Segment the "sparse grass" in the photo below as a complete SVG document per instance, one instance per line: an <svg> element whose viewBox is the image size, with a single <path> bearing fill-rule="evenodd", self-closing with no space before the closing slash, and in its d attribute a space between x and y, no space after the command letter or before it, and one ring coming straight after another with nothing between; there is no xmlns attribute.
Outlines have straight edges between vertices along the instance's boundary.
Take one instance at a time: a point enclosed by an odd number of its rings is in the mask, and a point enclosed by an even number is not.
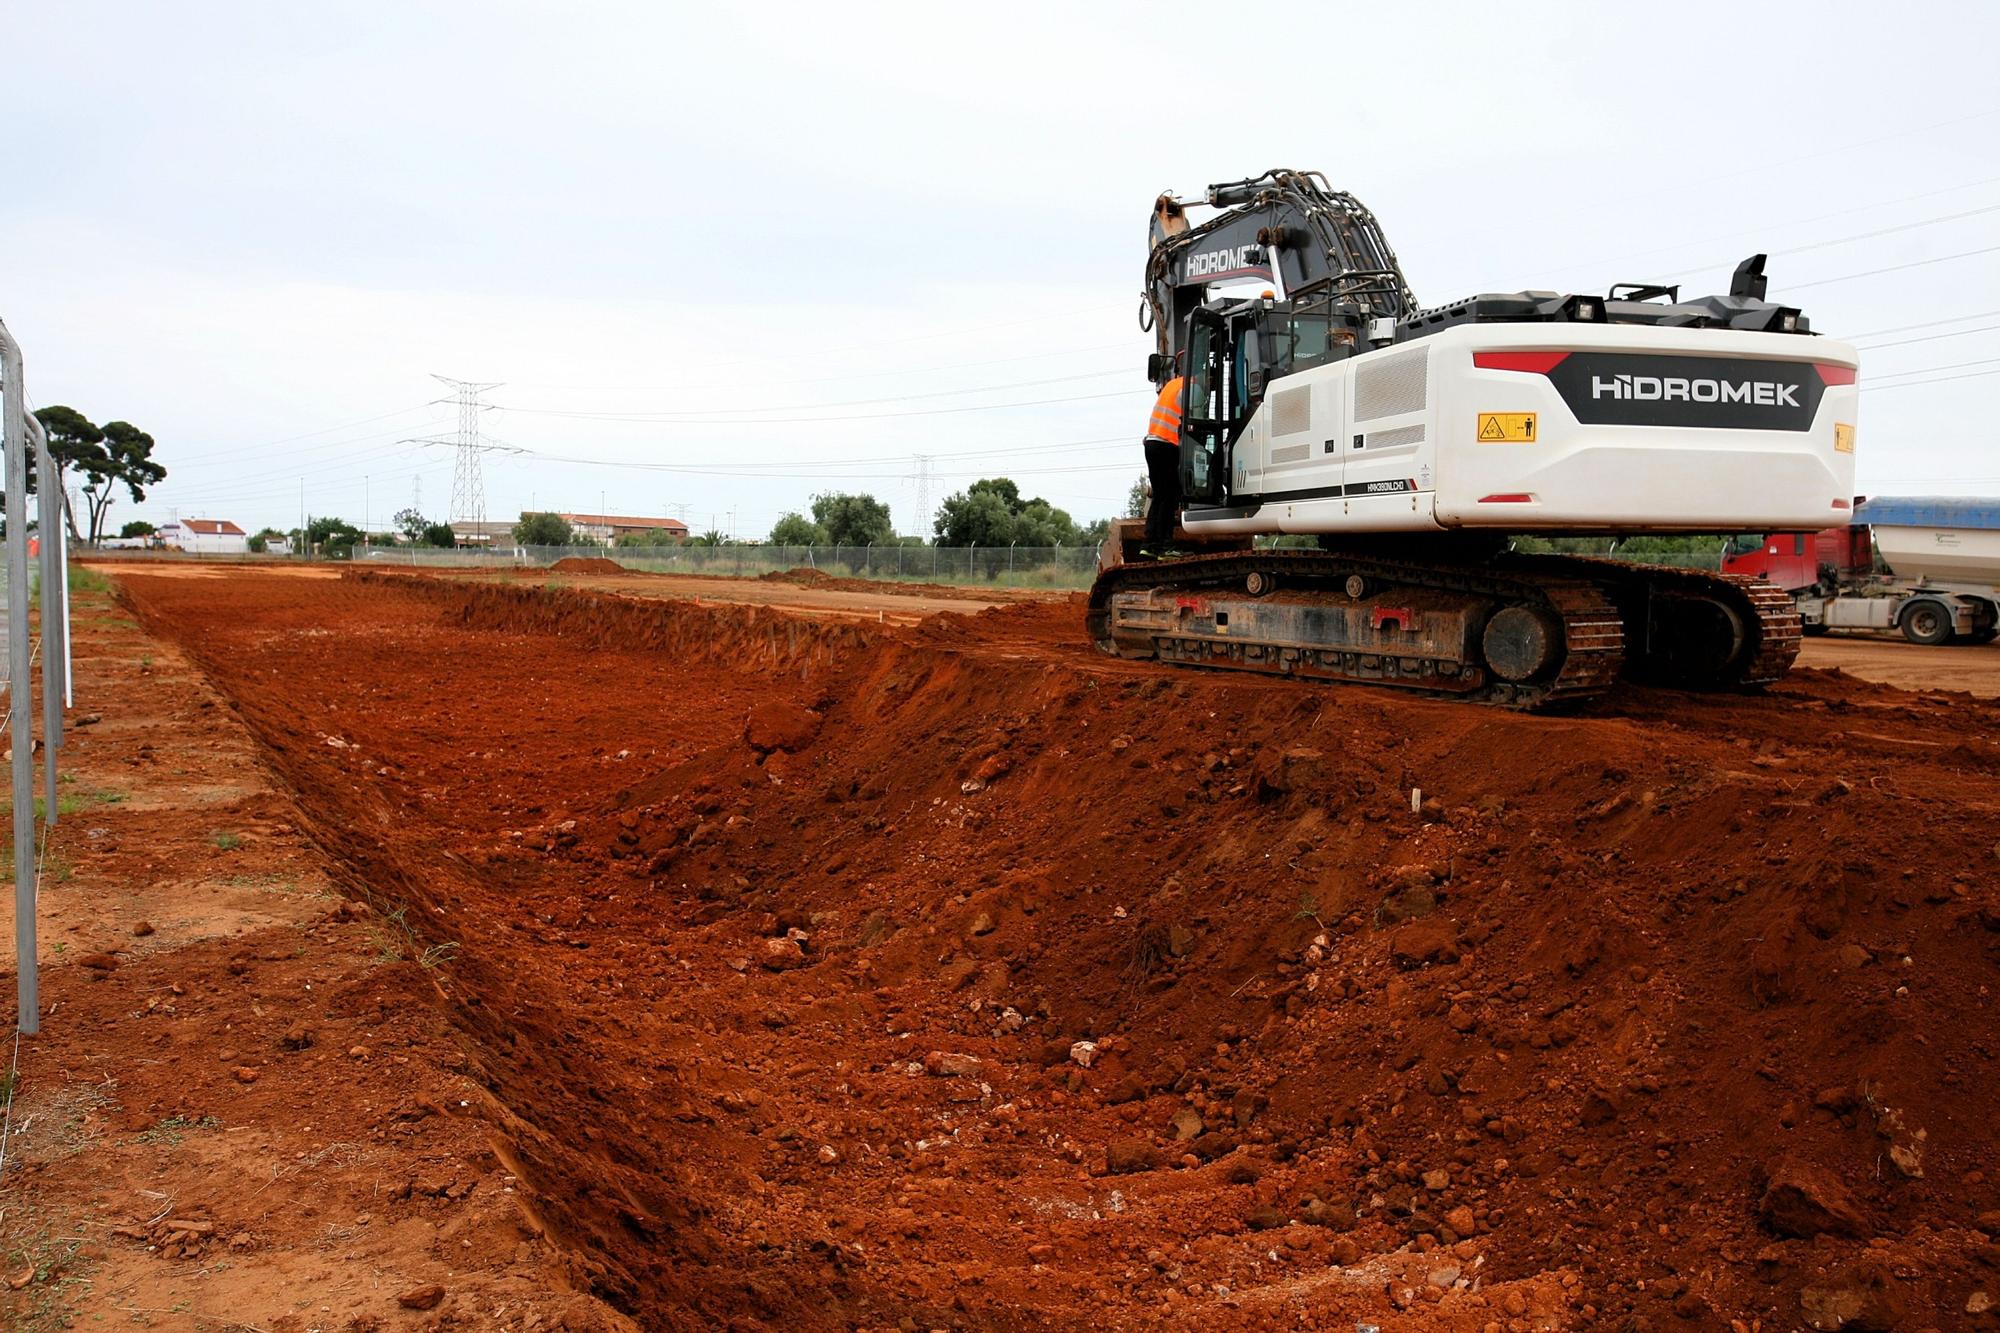
<svg viewBox="0 0 2000 1333"><path fill-rule="evenodd" d="M89 802L85 796L71 792L59 792L56 809L59 817L78 813L87 808ZM46 820L46 799L39 791L33 798L34 818L38 824ZM0 821L11 819L12 809L11 800L0 800ZM37 777L38 788L40 783L40 773Z"/></svg>
<svg viewBox="0 0 2000 1333"><path fill-rule="evenodd" d="M41 878L46 882L69 883L75 872L74 864L60 852L50 850L43 853L40 869ZM0 884L12 884L14 880L14 869L11 843L0 845ZM0 810L0 824L6 823L6 817L4 810Z"/></svg>
<svg viewBox="0 0 2000 1333"><path fill-rule="evenodd" d="M142 670L150 670L153 663L153 658L149 653L141 656L139 660Z"/></svg>
<svg viewBox="0 0 2000 1333"><path fill-rule="evenodd" d="M68 574L68 583L73 599L77 593L108 593L113 589L109 579L95 569L74 564L70 564Z"/></svg>
<svg viewBox="0 0 2000 1333"><path fill-rule="evenodd" d="M455 957L459 947L457 941L449 941L424 948L417 958L418 964L427 970L435 970Z"/></svg>
<svg viewBox="0 0 2000 1333"><path fill-rule="evenodd" d="M87 1275L93 1261L80 1257L83 1237L54 1237L46 1228L30 1242L10 1247L3 1267L10 1276L31 1268L29 1304L17 1326L23 1333L40 1333L44 1330L73 1328L75 1312L71 1307L80 1289L92 1285Z"/></svg>
<svg viewBox="0 0 2000 1333"><path fill-rule="evenodd" d="M211 841L216 848L223 851L229 851L237 849L241 844L241 836L235 832L223 831L212 835Z"/></svg>
<svg viewBox="0 0 2000 1333"><path fill-rule="evenodd" d="M0 1110L10 1109L19 1083L19 1072L11 1068L0 1074Z"/></svg>
<svg viewBox="0 0 2000 1333"><path fill-rule="evenodd" d="M403 945L406 940L414 947L416 937L406 921L408 908L405 904L397 907L394 911L380 914L382 922L393 930L378 926L372 930L379 961L386 963L401 961L405 956Z"/></svg>
<svg viewBox="0 0 2000 1333"><path fill-rule="evenodd" d="M1293 919L1299 921L1311 920L1323 930L1327 929L1319 914L1320 908L1316 896L1308 892L1302 894L1299 900L1299 907Z"/></svg>
<svg viewBox="0 0 2000 1333"><path fill-rule="evenodd" d="M409 922L409 903L399 903L389 910L370 893L363 893L376 913L376 922L369 927L379 962L391 963L411 958L427 971L438 971L456 958L460 948L458 941L445 941L425 946Z"/></svg>
<svg viewBox="0 0 2000 1333"><path fill-rule="evenodd" d="M136 1137L137 1142L152 1145L175 1146L183 1142L186 1132L198 1130L219 1130L223 1123L213 1115L191 1118L177 1115L164 1119L152 1128L140 1132Z"/></svg>

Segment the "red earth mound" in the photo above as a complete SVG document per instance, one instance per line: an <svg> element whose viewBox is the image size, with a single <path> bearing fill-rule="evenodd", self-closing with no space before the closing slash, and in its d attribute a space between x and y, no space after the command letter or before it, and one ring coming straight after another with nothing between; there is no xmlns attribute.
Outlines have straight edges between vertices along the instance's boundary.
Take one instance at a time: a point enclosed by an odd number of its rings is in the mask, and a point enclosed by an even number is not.
<svg viewBox="0 0 2000 1333"><path fill-rule="evenodd" d="M778 582L792 584L799 586L827 586L838 582L833 577L816 568L806 567L796 567L788 570L774 570L759 576L759 580L765 582Z"/></svg>
<svg viewBox="0 0 2000 1333"><path fill-rule="evenodd" d="M1950 1324L1995 1281L2000 1112L1991 1093L2000 915L1991 811L2000 807L2000 709L1959 696L1907 694L1805 671L1759 698L1636 692L1591 715L1549 718L1109 660L1084 647L1073 606L1031 605L870 634L772 615L436 580L173 580L129 577L135 606L203 662L297 790L313 837L429 938L456 941L450 1009L499 1105L510 1159L595 1290L655 1328L780 1319L812 1327L1110 1325L1520 1327L1794 1326L1867 1302ZM746 722L773 703L816 715L792 748L746 742ZM305 643L340 651L340 673L292 669Z"/></svg>
<svg viewBox="0 0 2000 1333"><path fill-rule="evenodd" d="M549 568L552 572L574 574L624 574L630 572L614 560L602 557L569 556L558 559Z"/></svg>

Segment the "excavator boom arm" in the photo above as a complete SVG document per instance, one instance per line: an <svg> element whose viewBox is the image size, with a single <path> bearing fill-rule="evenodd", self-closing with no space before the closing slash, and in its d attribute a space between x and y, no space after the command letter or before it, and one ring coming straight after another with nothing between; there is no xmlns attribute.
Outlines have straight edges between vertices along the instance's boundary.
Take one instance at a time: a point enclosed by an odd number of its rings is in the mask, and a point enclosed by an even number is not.
<svg viewBox="0 0 2000 1333"><path fill-rule="evenodd" d="M1378 318L1403 319L1416 312L1418 305L1393 251L1374 216L1350 194L1332 190L1318 173L1276 169L1253 178L1209 186L1203 202L1222 211L1198 226L1188 226L1181 202L1164 194L1155 205L1147 274L1147 305L1164 364L1171 365L1190 313L1204 302L1211 285L1223 281L1260 278L1282 284L1288 299L1324 301L1344 313L1358 327Z"/></svg>

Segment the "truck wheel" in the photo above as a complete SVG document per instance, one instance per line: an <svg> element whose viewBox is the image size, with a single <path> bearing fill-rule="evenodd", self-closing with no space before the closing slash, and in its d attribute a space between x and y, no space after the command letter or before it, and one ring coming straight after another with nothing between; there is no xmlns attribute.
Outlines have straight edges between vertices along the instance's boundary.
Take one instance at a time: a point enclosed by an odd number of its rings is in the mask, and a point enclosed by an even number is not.
<svg viewBox="0 0 2000 1333"><path fill-rule="evenodd" d="M1901 618L1901 628L1905 638L1912 643L1929 646L1948 643L1954 634L1953 613L1947 605L1934 599L1918 599L1905 608Z"/></svg>

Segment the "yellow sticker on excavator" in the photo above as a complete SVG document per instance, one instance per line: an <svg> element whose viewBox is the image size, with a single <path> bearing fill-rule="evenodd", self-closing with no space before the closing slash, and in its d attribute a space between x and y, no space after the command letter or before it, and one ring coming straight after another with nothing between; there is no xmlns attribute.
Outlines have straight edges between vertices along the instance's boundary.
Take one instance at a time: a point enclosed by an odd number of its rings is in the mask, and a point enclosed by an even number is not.
<svg viewBox="0 0 2000 1333"><path fill-rule="evenodd" d="M1855 428L1850 424L1835 423L1835 451L1843 453L1853 453Z"/></svg>
<svg viewBox="0 0 2000 1333"><path fill-rule="evenodd" d="M1536 438L1536 413L1483 413L1479 415L1477 438L1480 443L1533 443Z"/></svg>

